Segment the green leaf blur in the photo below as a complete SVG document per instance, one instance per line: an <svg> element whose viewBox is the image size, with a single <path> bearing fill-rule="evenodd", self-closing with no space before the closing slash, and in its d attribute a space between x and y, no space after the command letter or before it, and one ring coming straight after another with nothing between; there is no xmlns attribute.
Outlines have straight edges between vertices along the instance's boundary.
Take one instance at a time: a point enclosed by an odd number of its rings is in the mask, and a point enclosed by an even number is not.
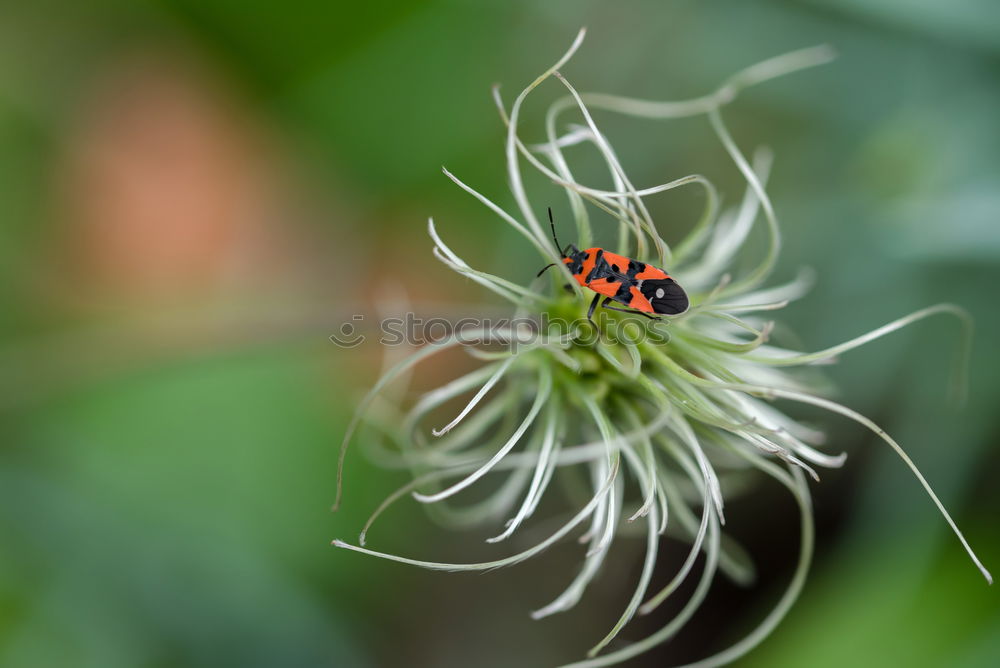
<svg viewBox="0 0 1000 668"><path fill-rule="evenodd" d="M1000 568L998 467L1000 213L1000 6L989 2L623 0L238 3L230 0L45 0L0 8L0 666L421 666L548 666L577 657L613 620L640 562L640 546L611 556L608 571L578 610L536 623L523 614L564 585L570 545L557 547L535 564L477 577L430 574L334 551L329 539L357 532L372 509L405 478L352 453L345 508L332 515L338 444L355 401L378 373L382 351L372 340L355 349L337 348L326 338L358 312L372 323L388 295L474 317L495 301L436 262L423 223L430 214L470 264L524 282L538 257L439 172L442 164L504 205L503 128L488 94L495 81L508 96L531 80L585 24L589 41L568 70L579 88L671 100L705 93L739 67L794 49L829 42L841 55L833 65L745 92L728 118L737 140L767 142L777 157L769 186L786 234L779 280L811 265L820 277L813 294L785 316L796 337L818 350L933 302L954 301L973 313L977 330L968 403L958 410L945 403L947 372L958 334L954 325L928 322L845 356L829 371L840 397L893 433L924 471L990 567ZM981 581L909 474L877 440L853 425L823 416L833 438L851 455L845 468L814 485L819 540L813 574L788 620L741 666L995 666L1000 660L1000 600ZM795 509L764 486L732 509L728 528L752 550L760 580L751 591L720 585L684 635L627 665L676 665L701 658L751 628L786 581L794 556ZM718 177L725 202L738 201L741 181L703 122L635 129L601 117L643 186L697 171ZM413 546L434 558L466 553L469 537L432 528L414 504L403 503L382 519L371 540ZM702 202L682 193L658 197L650 209L667 237L680 238ZM656 160L630 161L629 147L662 146ZM539 121L541 104L523 113Z"/></svg>

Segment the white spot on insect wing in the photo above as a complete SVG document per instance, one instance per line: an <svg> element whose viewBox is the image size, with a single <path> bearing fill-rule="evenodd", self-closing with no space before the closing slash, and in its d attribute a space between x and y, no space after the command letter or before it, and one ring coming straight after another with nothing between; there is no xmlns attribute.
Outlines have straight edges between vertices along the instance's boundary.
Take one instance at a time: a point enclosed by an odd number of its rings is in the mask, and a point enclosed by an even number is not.
<svg viewBox="0 0 1000 668"><path fill-rule="evenodd" d="M658 288L655 294L655 297L659 299L663 297L665 293L663 288Z"/></svg>

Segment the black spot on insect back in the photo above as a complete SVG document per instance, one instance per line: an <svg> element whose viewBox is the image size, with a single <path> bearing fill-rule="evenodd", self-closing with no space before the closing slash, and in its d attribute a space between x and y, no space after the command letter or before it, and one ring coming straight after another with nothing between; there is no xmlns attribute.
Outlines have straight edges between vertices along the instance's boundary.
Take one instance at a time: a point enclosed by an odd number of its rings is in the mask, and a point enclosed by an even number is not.
<svg viewBox="0 0 1000 668"><path fill-rule="evenodd" d="M593 268L586 278L586 282L590 283L592 281L603 279L611 281L618 280L617 274L604 256L604 250L598 250L595 257L595 263Z"/></svg>
<svg viewBox="0 0 1000 668"><path fill-rule="evenodd" d="M627 271L627 277L630 279L635 280L637 274L642 273L646 268L646 264L644 263L633 260L629 260L629 265Z"/></svg>
<svg viewBox="0 0 1000 668"><path fill-rule="evenodd" d="M633 296L631 290L631 286L635 284L625 281L623 281L613 299L618 302L627 305L631 303Z"/></svg>

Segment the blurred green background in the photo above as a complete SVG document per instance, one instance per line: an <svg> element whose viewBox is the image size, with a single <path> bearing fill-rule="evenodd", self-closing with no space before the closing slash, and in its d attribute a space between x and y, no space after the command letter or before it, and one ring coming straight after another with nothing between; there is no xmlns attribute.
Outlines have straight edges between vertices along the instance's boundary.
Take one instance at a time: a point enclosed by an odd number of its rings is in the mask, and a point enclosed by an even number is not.
<svg viewBox="0 0 1000 668"><path fill-rule="evenodd" d="M545 666L577 658L613 624L639 570L638 546L625 543L575 611L536 623L526 613L560 592L583 552L565 545L524 566L479 576L429 573L332 549L331 538L353 539L370 509L405 479L352 456L344 509L332 516L337 446L353 404L377 373L381 352L373 342L345 352L326 340L353 313L374 315L387 294L475 315L499 304L434 261L423 226L429 214L468 261L521 282L538 260L529 248L438 172L442 164L507 206L500 123L488 87L500 81L507 100L562 53L580 26L591 28L583 48L564 72L578 88L665 100L704 94L741 67L795 48L829 42L842 54L834 64L750 89L724 113L742 147L770 144L777 156L770 187L787 239L778 280L807 264L819 271L816 289L783 317L809 350L823 348L926 305L947 299L968 307L978 323L970 399L960 411L946 404L944 388L958 329L953 321L928 321L849 355L830 371L844 402L877 420L908 448L989 567L1000 571L998 464L1000 341L1000 5L990 1L816 0L759 2L549 1L297 2L44 0L2 3L0 18L0 665L13 666ZM1000 666L1000 601L981 579L905 467L873 436L841 419L800 411L829 428L835 447L850 451L847 467L814 484L819 531L818 558L802 599L776 633L741 666ZM775 600L791 572L797 540L794 504L768 485L730 508L729 526L757 557L761 582L749 593L722 582L679 638L629 665L670 665L703 657L746 633ZM599 115L638 184L649 185L699 171L717 181L728 203L741 196L741 180L702 118L668 124ZM377 525L370 544L420 557L460 560L479 554L493 526L448 533L405 502ZM678 239L696 210L696 198L680 193L652 203L668 239ZM543 103L560 92L547 86L524 112L537 138ZM656 619L641 619L621 636L633 640L656 628ZM674 545L656 575L665 582L683 550Z"/></svg>

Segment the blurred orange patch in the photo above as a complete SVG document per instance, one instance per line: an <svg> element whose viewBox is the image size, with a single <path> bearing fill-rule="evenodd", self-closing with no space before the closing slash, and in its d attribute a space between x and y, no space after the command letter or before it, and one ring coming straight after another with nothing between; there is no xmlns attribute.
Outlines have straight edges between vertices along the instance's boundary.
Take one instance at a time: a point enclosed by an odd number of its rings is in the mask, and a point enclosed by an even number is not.
<svg viewBox="0 0 1000 668"><path fill-rule="evenodd" d="M64 164L60 174L58 208L67 233L64 249L69 257L66 264L75 285L104 298L177 297L256 286L283 273L296 253L287 221L291 217L286 195L282 191L277 154L254 123L240 113L216 82L193 66L161 56L130 59L125 67L111 71L92 89L89 100L71 127Z"/></svg>

